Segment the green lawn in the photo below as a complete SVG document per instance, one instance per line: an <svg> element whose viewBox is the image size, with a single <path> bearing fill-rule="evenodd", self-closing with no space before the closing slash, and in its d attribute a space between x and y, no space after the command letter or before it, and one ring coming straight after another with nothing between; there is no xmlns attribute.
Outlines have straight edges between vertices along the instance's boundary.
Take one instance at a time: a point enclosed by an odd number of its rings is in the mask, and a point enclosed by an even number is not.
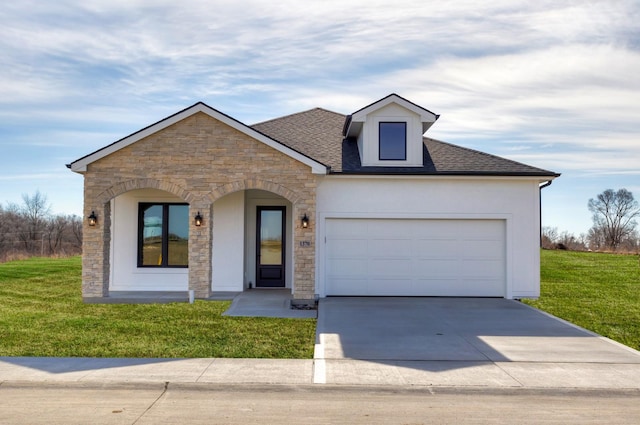
<svg viewBox="0 0 640 425"><path fill-rule="evenodd" d="M80 292L80 257L67 259L33 259L0 264L0 356L179 357L296 358L312 358L315 333L315 320L221 317L228 307L230 302L198 301L192 305L184 303L149 305L99 305L82 303ZM640 349L640 260L638 256L558 251L542 251L542 295L538 301L526 300L529 304L634 348Z"/></svg>
<svg viewBox="0 0 640 425"><path fill-rule="evenodd" d="M65 259L37 258L0 264L0 356L115 357L162 357L166 358L193 357L270 358L312 358L315 336L315 319L242 318L221 316L231 303L220 301L197 301L192 305L185 303L134 305L106 305L84 304L81 299L81 265L79 257Z"/></svg>
<svg viewBox="0 0 640 425"><path fill-rule="evenodd" d="M541 296L537 301L526 300L527 303L573 323L636 349L640 349L640 257L636 255L624 255L597 253L542 250L541 255Z"/></svg>

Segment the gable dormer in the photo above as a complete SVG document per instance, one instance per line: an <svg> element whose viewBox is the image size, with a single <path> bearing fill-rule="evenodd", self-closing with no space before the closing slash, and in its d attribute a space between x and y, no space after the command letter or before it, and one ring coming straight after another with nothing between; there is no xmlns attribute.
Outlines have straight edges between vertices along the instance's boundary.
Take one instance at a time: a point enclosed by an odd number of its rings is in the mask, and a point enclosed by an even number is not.
<svg viewBox="0 0 640 425"><path fill-rule="evenodd" d="M439 116L395 94L390 95L359 110L347 117L343 133L345 137L357 141L358 149L362 166L387 166L392 167L423 166L423 135L438 118Z"/></svg>

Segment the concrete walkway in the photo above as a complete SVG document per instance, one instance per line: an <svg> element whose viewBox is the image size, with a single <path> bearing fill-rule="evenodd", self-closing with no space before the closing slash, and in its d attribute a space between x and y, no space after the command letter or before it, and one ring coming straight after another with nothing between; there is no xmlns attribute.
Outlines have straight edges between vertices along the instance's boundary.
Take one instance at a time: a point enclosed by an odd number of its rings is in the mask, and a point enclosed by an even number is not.
<svg viewBox="0 0 640 425"><path fill-rule="evenodd" d="M0 383L100 384L121 383L144 386L170 383L185 384L306 384L467 387L472 388L529 388L640 389L640 353L627 347L581 329L515 301L492 299L384 298L328 298L320 300L315 358L292 360L236 359L123 359L0 357Z"/></svg>
<svg viewBox="0 0 640 425"><path fill-rule="evenodd" d="M252 289L240 293L233 298L232 304L228 310L222 314L225 316L248 317L267 317L290 318L317 318L317 310L302 310L292 309L290 305L292 297L291 289Z"/></svg>

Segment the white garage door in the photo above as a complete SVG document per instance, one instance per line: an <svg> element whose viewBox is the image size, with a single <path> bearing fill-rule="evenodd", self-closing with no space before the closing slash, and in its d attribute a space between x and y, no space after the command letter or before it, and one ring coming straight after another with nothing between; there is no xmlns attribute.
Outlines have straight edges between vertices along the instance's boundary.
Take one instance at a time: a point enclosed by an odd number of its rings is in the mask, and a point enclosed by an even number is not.
<svg viewBox="0 0 640 425"><path fill-rule="evenodd" d="M500 297L505 296L505 225L504 220L442 220L420 219L326 219L325 271L326 295L389 296L475 296Z"/></svg>

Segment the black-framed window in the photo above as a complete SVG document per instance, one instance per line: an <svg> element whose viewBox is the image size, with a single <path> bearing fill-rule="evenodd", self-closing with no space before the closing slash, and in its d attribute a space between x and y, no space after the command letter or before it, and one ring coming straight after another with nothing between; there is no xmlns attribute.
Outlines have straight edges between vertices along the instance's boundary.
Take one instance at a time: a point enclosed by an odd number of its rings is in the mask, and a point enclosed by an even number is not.
<svg viewBox="0 0 640 425"><path fill-rule="evenodd" d="M406 154L407 150L406 141L406 122L379 122L379 160L406 160Z"/></svg>
<svg viewBox="0 0 640 425"><path fill-rule="evenodd" d="M189 204L167 203L139 203L138 212L138 267L173 267L177 268L188 267L189 213Z"/></svg>

